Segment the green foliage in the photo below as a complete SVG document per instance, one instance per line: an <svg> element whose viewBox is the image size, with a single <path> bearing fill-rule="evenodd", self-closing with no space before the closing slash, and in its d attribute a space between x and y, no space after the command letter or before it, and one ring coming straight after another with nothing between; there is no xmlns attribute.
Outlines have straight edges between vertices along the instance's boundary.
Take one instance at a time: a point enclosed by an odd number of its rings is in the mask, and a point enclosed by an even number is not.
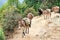
<svg viewBox="0 0 60 40"><path fill-rule="evenodd" d="M27 7L31 8L29 7L33 7L37 12L37 10L40 6L40 5L42 2L42 0L24 0L24 1L27 5Z"/></svg>
<svg viewBox="0 0 60 40"><path fill-rule="evenodd" d="M5 3L1 8L0 6L0 13L5 9L7 8L8 4L9 3Z"/></svg>
<svg viewBox="0 0 60 40"><path fill-rule="evenodd" d="M28 13L30 13L30 12L34 14L35 17L37 15L37 13L33 7L30 8L27 8L24 13L25 13L26 16ZM23 14L24 15L24 14Z"/></svg>
<svg viewBox="0 0 60 40"><path fill-rule="evenodd" d="M3 32L3 30L0 26L0 40L5 40L5 36Z"/></svg>
<svg viewBox="0 0 60 40"><path fill-rule="evenodd" d="M18 8L20 10L20 14L23 14L27 7L27 4L25 3L21 4L20 4Z"/></svg>
<svg viewBox="0 0 60 40"><path fill-rule="evenodd" d="M18 9L13 6L9 7L6 11L4 9L3 14L4 12L3 19L4 17L3 23L3 27L4 31L14 29L14 27L18 27L18 21L21 17L22 16L18 13Z"/></svg>
<svg viewBox="0 0 60 40"><path fill-rule="evenodd" d="M44 9L49 8L51 8L53 6L60 6L60 0L25 0L24 2L28 5L26 6L30 8L31 7L33 7L37 12L37 10L39 7Z"/></svg>
<svg viewBox="0 0 60 40"><path fill-rule="evenodd" d="M54 6L60 6L60 0L45 0L41 3L40 8L41 8L45 9L50 8Z"/></svg>
<svg viewBox="0 0 60 40"><path fill-rule="evenodd" d="M18 7L19 1L20 0L8 0L8 5L11 6L13 5L14 6Z"/></svg>

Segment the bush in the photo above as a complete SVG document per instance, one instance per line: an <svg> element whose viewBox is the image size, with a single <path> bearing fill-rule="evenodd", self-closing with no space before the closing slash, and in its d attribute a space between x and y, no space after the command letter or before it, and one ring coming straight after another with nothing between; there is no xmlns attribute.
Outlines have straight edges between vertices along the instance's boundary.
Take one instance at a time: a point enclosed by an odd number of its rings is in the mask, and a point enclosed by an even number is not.
<svg viewBox="0 0 60 40"><path fill-rule="evenodd" d="M23 15L25 16L30 12L34 14L34 16L38 15L34 8L32 6L31 8L27 8L24 13Z"/></svg>
<svg viewBox="0 0 60 40"><path fill-rule="evenodd" d="M5 40L5 36L3 32L3 30L0 26L0 40Z"/></svg>
<svg viewBox="0 0 60 40"><path fill-rule="evenodd" d="M4 21L3 22L3 27L4 31L8 30L7 31L9 30L10 32L14 30L15 27L18 27L18 21L21 17L22 16L18 13L18 9L13 6L9 7L6 11L4 9L3 14L4 14L3 17Z"/></svg>

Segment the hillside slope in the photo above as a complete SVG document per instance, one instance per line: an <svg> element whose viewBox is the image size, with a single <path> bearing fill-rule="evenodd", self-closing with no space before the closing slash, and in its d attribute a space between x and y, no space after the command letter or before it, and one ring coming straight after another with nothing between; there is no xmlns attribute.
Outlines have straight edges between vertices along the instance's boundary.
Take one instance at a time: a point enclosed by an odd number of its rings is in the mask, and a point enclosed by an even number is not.
<svg viewBox="0 0 60 40"><path fill-rule="evenodd" d="M18 34L16 34L15 33L14 38L10 39L7 40L60 40L60 14L52 14L51 18L47 19L44 19L43 16L39 17L40 16L37 16L33 18L32 23L29 34L28 34L23 38L21 38L21 30L17 30Z"/></svg>

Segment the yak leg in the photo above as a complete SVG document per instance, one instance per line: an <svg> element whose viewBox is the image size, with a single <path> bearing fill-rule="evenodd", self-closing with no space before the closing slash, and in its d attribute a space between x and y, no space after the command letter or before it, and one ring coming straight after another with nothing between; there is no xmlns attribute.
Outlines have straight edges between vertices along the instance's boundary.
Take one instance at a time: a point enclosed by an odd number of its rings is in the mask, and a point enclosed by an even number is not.
<svg viewBox="0 0 60 40"><path fill-rule="evenodd" d="M25 33L27 33L27 28L26 26Z"/></svg>
<svg viewBox="0 0 60 40"><path fill-rule="evenodd" d="M26 28L22 27L22 39L25 35L25 29Z"/></svg>
<svg viewBox="0 0 60 40"><path fill-rule="evenodd" d="M30 22L29 27L31 27L31 19Z"/></svg>
<svg viewBox="0 0 60 40"><path fill-rule="evenodd" d="M27 26L25 29L25 33L27 33Z"/></svg>
<svg viewBox="0 0 60 40"><path fill-rule="evenodd" d="M51 14L49 14L49 20L51 18Z"/></svg>
<svg viewBox="0 0 60 40"><path fill-rule="evenodd" d="M29 34L29 26L27 29L27 33Z"/></svg>
<svg viewBox="0 0 60 40"><path fill-rule="evenodd" d="M29 34L29 27L26 28L26 33Z"/></svg>
<svg viewBox="0 0 60 40"><path fill-rule="evenodd" d="M44 19L46 19L46 15L45 14L43 15Z"/></svg>
<svg viewBox="0 0 60 40"><path fill-rule="evenodd" d="M22 33L22 38L24 38L25 34L26 33L22 32L23 34Z"/></svg>
<svg viewBox="0 0 60 40"><path fill-rule="evenodd" d="M49 13L47 16L47 19L50 19L51 15Z"/></svg>
<svg viewBox="0 0 60 40"><path fill-rule="evenodd" d="M44 19L47 19L47 17L48 16L44 15Z"/></svg>

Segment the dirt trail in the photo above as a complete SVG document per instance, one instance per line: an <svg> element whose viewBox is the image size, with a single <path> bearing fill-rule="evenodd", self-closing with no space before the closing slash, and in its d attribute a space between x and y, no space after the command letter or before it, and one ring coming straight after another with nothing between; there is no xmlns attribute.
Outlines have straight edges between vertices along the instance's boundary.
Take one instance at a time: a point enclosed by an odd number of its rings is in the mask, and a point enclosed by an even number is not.
<svg viewBox="0 0 60 40"><path fill-rule="evenodd" d="M55 16L49 19L45 20L44 20L43 16L41 17L37 16L33 18L32 23L29 34L28 34L23 38L21 37L22 33L21 35L21 30L17 30L17 34L14 35L14 38L8 39L9 40L60 40L60 24L59 26L60 23L60 15L58 15L59 17Z"/></svg>

